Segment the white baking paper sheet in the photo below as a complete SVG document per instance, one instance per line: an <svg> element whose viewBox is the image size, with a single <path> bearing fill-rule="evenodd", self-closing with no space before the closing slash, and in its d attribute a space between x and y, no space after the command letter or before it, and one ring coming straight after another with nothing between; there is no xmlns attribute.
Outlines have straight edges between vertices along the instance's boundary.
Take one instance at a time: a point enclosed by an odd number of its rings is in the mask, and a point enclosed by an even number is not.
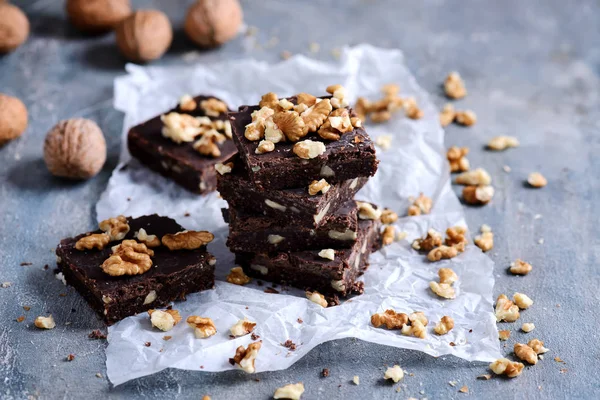
<svg viewBox="0 0 600 400"><path fill-rule="evenodd" d="M258 372L286 369L319 344L330 340L351 337L385 345L422 351L434 356L451 354L468 360L489 361L500 357L495 320L492 312L493 262L473 245L455 259L430 263L409 244L432 228L443 231L450 226L465 224L463 210L451 187L444 146L444 133L438 122L438 111L406 67L401 51L360 46L345 50L339 62L326 64L299 55L276 64L248 60L180 67L144 67L127 65L128 75L115 80L115 107L125 113L121 164L115 170L97 206L98 221L120 214L134 217L154 213L174 218L186 228L213 231L217 239L208 248L218 258L216 289L189 295L187 301L174 304L184 317L198 315L212 318L219 333L208 339L196 339L186 323L179 324L167 334L173 339L164 341L165 333L152 328L146 314L130 317L109 328L109 344L106 352L108 377L115 385L171 367L199 371L222 371L236 368L228 362L237 347L252 342L250 335L230 340L229 328L244 316L257 323L256 331L263 343L255 365ZM233 257L226 247L227 226L223 221L219 210L227 204L216 193L203 197L191 194L132 160L126 148L126 132L132 126L173 107L182 94L211 94L224 99L233 109L242 104L255 104L265 92L273 91L282 97L304 92L322 95L326 86L337 83L344 85L354 101L358 95L376 99L383 84L398 83L403 96L414 95L426 116L417 122L398 114L388 123L366 127L371 136L393 135L392 147L385 152L378 148L379 170L357 197L392 209L405 216L409 198L423 192L435 200L431 215L399 218L398 229L408 233L407 239L395 243L372 255L370 267L364 276L365 293L338 306L324 309L306 299L301 291L287 290L279 294L264 294L264 288L252 284L242 287L223 281L233 263ZM427 339L402 336L399 332L377 329L370 325L370 315L389 308L402 312L423 311L430 320ZM456 300L441 300L428 289L428 281L436 280L439 267L452 267L459 276ZM436 336L431 329L444 314L454 317L455 328L445 336ZM290 351L281 344L289 339L298 345L296 351Z"/></svg>

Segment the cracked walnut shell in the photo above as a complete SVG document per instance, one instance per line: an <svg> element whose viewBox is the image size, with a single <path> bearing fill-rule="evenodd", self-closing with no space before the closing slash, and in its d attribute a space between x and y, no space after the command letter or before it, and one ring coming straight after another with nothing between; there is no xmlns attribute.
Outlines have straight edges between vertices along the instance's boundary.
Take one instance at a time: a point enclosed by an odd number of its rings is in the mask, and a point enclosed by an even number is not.
<svg viewBox="0 0 600 400"><path fill-rule="evenodd" d="M28 113L26 107L20 99L0 93L0 147L8 142L21 136L28 126Z"/></svg>
<svg viewBox="0 0 600 400"><path fill-rule="evenodd" d="M44 144L44 160L49 171L55 176L73 179L87 179L96 175L104 165L106 158L106 143L101 130L95 122L87 119L77 118L76 119L64 120L60 122L51 129L47 135Z"/></svg>
<svg viewBox="0 0 600 400"><path fill-rule="evenodd" d="M244 285L250 282L251 278L245 274L242 268L240 267L233 267L230 271L226 278L226 281L233 284L238 285Z"/></svg>
<svg viewBox="0 0 600 400"><path fill-rule="evenodd" d="M255 373L255 361L257 357L259 351L261 347L262 342L257 342L251 343L245 348L242 346L240 346L236 349L236 353L233 358L233 362L239 365L241 369L248 373Z"/></svg>
<svg viewBox="0 0 600 400"><path fill-rule="evenodd" d="M198 316L189 316L186 321L189 326L194 330L194 334L196 338L201 339L210 337L216 334L217 330L211 318L206 318Z"/></svg>
<svg viewBox="0 0 600 400"><path fill-rule="evenodd" d="M237 0L196 0L188 9L185 21L184 30L188 37L200 47L211 48L219 46L233 39L239 31L243 19L242 8Z"/></svg>
<svg viewBox="0 0 600 400"><path fill-rule="evenodd" d="M212 233L205 231L190 231L186 230L175 234L167 234L162 237L162 244L171 250L195 250L209 243L214 239L214 235Z"/></svg>
<svg viewBox="0 0 600 400"><path fill-rule="evenodd" d="M143 274L149 270L152 265L152 261L150 257L154 256L153 250L147 248L145 244L136 242L135 240L125 240L120 244L113 248L113 253L108 259L104 261L101 267L104 272L112 276L133 275Z"/></svg>
<svg viewBox="0 0 600 400"><path fill-rule="evenodd" d="M371 323L374 327L378 328L383 325L388 329L401 329L403 325L407 324L409 320L408 315L404 313L398 313L392 309L388 309L381 313L376 313L371 316Z"/></svg>
<svg viewBox="0 0 600 400"><path fill-rule="evenodd" d="M86 250L90 250L94 248L101 250L110 242L110 238L108 234L104 233L99 234L93 234L83 237L76 242L75 247L76 249L81 251Z"/></svg>
<svg viewBox="0 0 600 400"><path fill-rule="evenodd" d="M130 230L130 226L129 225L126 217L120 214L119 216L101 221L99 224L99 228L110 236L110 241L116 241L124 239L127 234Z"/></svg>
<svg viewBox="0 0 600 400"><path fill-rule="evenodd" d="M138 10L133 13L122 21L116 28L116 39L118 47L122 54L128 59L135 62L145 62L154 60L159 58L164 54L171 44L173 37L173 31L168 17L163 13L157 10Z"/></svg>
<svg viewBox="0 0 600 400"><path fill-rule="evenodd" d="M29 21L25 13L19 8L13 5L6 3L0 5L0 53L6 53L14 50L24 43L28 38L30 31L30 26Z"/></svg>

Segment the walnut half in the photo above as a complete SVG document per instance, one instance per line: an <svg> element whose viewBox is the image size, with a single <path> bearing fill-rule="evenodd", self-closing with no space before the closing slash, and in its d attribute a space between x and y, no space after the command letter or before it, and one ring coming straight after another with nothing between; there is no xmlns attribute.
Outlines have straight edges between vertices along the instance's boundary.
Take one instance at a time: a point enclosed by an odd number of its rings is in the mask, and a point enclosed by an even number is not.
<svg viewBox="0 0 600 400"><path fill-rule="evenodd" d="M121 243L113 248L113 253L108 259L104 261L101 267L104 272L112 276L133 275L142 274L148 271L152 265L152 261L150 257L154 256L153 250L147 248L145 244L136 242L135 240L125 240Z"/></svg>
<svg viewBox="0 0 600 400"><path fill-rule="evenodd" d="M108 234L104 233L100 234L93 234L83 237L76 242L75 247L76 249L81 251L86 250L90 250L94 248L101 250L110 242L110 238Z"/></svg>
<svg viewBox="0 0 600 400"><path fill-rule="evenodd" d="M130 229L126 216L120 215L119 216L101 221L99 224L99 228L110 236L110 241L116 241L124 239Z"/></svg>
<svg viewBox="0 0 600 400"><path fill-rule="evenodd" d="M403 325L407 324L409 320L408 315L404 313L398 313L392 309L388 309L381 313L376 313L371 316L371 323L374 327L378 328L383 325L388 329L401 329Z"/></svg>
<svg viewBox="0 0 600 400"><path fill-rule="evenodd" d="M233 362L239 365L241 369L248 373L253 373L256 371L255 366L255 361L262 344L260 340L259 342L250 343L246 348L240 346L236 349L236 353L233 358Z"/></svg>
<svg viewBox="0 0 600 400"><path fill-rule="evenodd" d="M171 250L179 250L183 249L188 250L195 250L209 243L214 239L214 235L212 233L205 231L186 231L188 230L173 234L167 234L162 237L162 244Z"/></svg>

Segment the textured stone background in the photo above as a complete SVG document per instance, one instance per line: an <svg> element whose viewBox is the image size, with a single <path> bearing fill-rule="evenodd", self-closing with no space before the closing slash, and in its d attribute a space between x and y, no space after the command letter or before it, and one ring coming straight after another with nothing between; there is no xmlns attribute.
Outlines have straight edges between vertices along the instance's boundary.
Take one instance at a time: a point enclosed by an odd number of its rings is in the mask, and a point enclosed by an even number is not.
<svg viewBox="0 0 600 400"><path fill-rule="evenodd" d="M255 38L240 37L217 51L197 52L179 31L168 55L156 64L217 61L251 56L275 63L283 50L332 61L332 49L363 42L402 50L421 85L442 105L440 84L448 70L459 70L468 84L469 96L458 104L476 110L480 122L471 129L449 126L447 144L471 146L471 165L485 167L493 176L497 194L490 206L466 210L471 229L476 230L483 222L493 226L497 245L490 255L496 263L497 282L494 295L519 291L529 294L536 302L518 323L505 325L514 332L506 347L507 354L515 342L539 336L551 350L546 358L514 380L476 381L475 376L486 372L486 366L450 358L435 359L426 355L347 339L321 345L287 371L249 376L240 372L204 373L169 370L112 389L104 376L104 342L87 339L90 330L103 327L79 296L53 278L54 249L60 238L94 228L93 207L117 162L122 115L112 108L112 81L123 72L124 61L117 53L113 36L83 37L66 23L61 0L14 1L26 11L33 27L29 42L12 54L0 57L0 91L22 98L30 111L30 125L24 137L0 149L0 280L14 283L0 293L0 398L27 398L28 394L42 398L197 398L210 393L213 399L269 398L278 386L303 380L307 389L304 398L508 398L600 398L598 327L600 232L598 227L600 154L600 4L596 1L533 1L431 0L243 1L246 23L260 28ZM58 120L75 116L95 119L104 131L109 145L109 159L101 174L87 183L70 183L53 178L46 170L41 157L44 134ZM189 1L133 1L136 7L157 7L167 12L178 31ZM501 134L518 135L522 147L501 153L483 151L487 138ZM533 263L534 271L524 279L507 275L506 266L518 256ZM410 373L401 384L391 385L382 380L384 366L398 363ZM528 173L540 169L550 182L543 190L529 190L523 182ZM47 312L53 313L59 325L51 332L42 332L33 327L34 317ZM527 335L518 331L521 322L534 321L537 330ZM318 52L310 54L310 42L321 44ZM331 369L329 378L320 378L322 367ZM464 384L470 388L469 396L456 391ZM350 383L354 375L360 376L360 387ZM77 356L73 362L63 361L70 352ZM14 320L23 314L28 318L20 324ZM502 171L504 164L513 168L509 174ZM556 355L566 363L554 362Z"/></svg>

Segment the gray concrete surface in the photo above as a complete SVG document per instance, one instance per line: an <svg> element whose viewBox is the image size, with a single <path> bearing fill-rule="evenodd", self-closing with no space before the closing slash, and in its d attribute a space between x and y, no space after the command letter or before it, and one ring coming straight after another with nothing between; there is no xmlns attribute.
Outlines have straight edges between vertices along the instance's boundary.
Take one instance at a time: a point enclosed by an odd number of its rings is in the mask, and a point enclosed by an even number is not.
<svg viewBox="0 0 600 400"><path fill-rule="evenodd" d="M116 52L113 35L86 38L71 28L65 20L62 1L14 1L25 9L32 23L30 41L13 53L0 58L0 91L22 98L30 111L30 126L23 137L0 149L0 282L13 282L10 288L0 288L0 398L198 398L207 393L214 399L268 399L281 384L304 381L306 399L391 398L584 398L600 398L598 327L600 230L598 226L600 155L600 4L596 1L533 1L431 0L243 1L246 23L260 28L255 40L263 46L254 48L251 39L241 37L215 51L197 52L180 32L167 56L155 64L217 61L251 56L276 63L282 50L308 54L311 41L321 45L314 57L330 61L333 48L365 42L388 48L401 48L421 85L431 92L441 106L444 102L439 86L447 71L458 69L467 81L469 96L457 104L476 110L479 121L472 129L449 127L446 144L469 145L471 164L486 167L494 177L497 194L491 206L466 210L472 230L487 222L494 228L496 245L490 256L496 261L497 282L494 295L519 291L529 294L536 302L518 323L505 325L514 332L505 349L508 354L515 342L539 336L551 350L547 357L515 379L476 380L476 376L486 372L486 365L448 357L437 359L418 353L350 340L324 343L287 371L249 376L240 372L204 373L169 370L112 389L104 376L104 342L87 339L90 330L103 327L79 296L53 278L54 248L60 238L94 227L93 207L117 162L122 115L111 107L113 77L123 73L124 60ZM45 133L57 120L77 116L95 119L106 134L109 151L108 161L100 175L85 183L64 182L49 175L40 157ZM167 12L176 27L180 27L187 1L132 1L138 7L157 7ZM518 135L522 147L499 154L482 150L487 139L498 134ZM518 256L533 263L534 271L524 279L507 275L506 266ZM381 379L386 365L398 363L410 373L401 384L391 385ZM534 191L523 184L528 172L541 170L550 181L546 188ZM33 327L34 317L52 312L59 324L54 331L42 332ZM528 335L518 331L521 321L535 322L536 330ZM320 378L322 368L330 368L330 377ZM457 393L462 384L469 387L470 394ZM360 376L360 387L351 383L353 375ZM77 356L71 363L64 360L70 352ZM503 172L503 165L511 166L511 173ZM280 42L267 45L272 36ZM25 322L14 321L23 314Z"/></svg>

